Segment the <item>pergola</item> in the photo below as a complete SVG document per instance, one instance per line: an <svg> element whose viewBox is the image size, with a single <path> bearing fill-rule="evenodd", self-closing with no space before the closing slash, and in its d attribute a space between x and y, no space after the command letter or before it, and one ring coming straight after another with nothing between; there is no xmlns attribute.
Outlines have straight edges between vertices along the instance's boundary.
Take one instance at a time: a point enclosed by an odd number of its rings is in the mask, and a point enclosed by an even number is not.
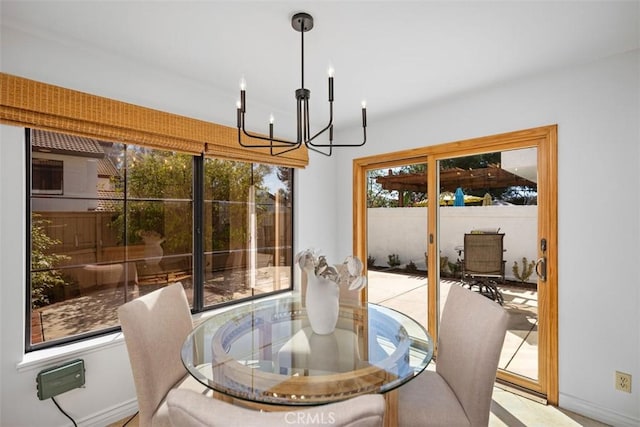
<svg viewBox="0 0 640 427"><path fill-rule="evenodd" d="M536 183L505 170L498 165L490 165L485 168L468 169L456 168L443 169L439 172L441 192L454 192L459 187L468 191L479 189L485 190L515 186L536 186ZM426 171L421 173L402 173L396 174L390 169L388 175L377 177L376 182L382 185L384 190L399 192L399 203L402 204L403 193L407 191L427 193L427 176Z"/></svg>

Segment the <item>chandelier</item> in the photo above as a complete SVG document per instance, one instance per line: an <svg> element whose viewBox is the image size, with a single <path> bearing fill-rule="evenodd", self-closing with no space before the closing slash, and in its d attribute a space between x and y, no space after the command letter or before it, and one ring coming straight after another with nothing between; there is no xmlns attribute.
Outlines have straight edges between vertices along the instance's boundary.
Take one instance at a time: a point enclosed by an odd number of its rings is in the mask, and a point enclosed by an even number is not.
<svg viewBox="0 0 640 427"><path fill-rule="evenodd" d="M309 115L309 107L310 91L304 87L304 33L310 31L313 27L313 17L309 14L301 12L293 15L291 22L292 28L301 33L301 88L295 90L297 122L297 138L295 142L274 137L274 120L272 114L270 118L268 137L245 130L246 97L246 83L243 77L240 83L240 99L237 105L237 115L238 141L241 146L252 148L264 148L269 147L271 156L278 156L301 147L303 143L309 149L327 156L331 156L334 147L357 147L366 144L366 103L362 101L362 113L363 141L358 144L333 144L333 116L334 84L333 69L329 68L328 85L329 116L328 125L312 136ZM268 141L268 144L250 144L242 142L242 134L250 138ZM329 143L314 143L317 137L325 133L328 130Z"/></svg>

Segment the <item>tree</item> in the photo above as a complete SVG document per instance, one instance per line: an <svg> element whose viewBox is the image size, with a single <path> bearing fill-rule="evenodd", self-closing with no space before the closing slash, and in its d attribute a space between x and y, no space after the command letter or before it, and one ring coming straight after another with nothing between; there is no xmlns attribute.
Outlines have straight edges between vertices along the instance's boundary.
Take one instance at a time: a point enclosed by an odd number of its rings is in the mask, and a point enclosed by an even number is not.
<svg viewBox="0 0 640 427"><path fill-rule="evenodd" d="M50 248L61 242L52 238L46 234L45 225L51 221L41 219L39 214L32 213L31 230L31 298L32 308L44 307L50 303L49 294L52 289L57 286L65 286L66 282L59 271L54 268L59 262L70 259L68 256L49 253Z"/></svg>
<svg viewBox="0 0 640 427"><path fill-rule="evenodd" d="M119 182L116 188L123 196L126 188L126 214L124 202L117 204L115 217L112 222L120 243L129 245L142 244L142 233L155 232L162 236L171 236L163 245L166 254L186 253L191 252L191 193L192 159L189 155L129 146L126 151L117 149L118 158L114 163L119 168L124 179Z"/></svg>
<svg viewBox="0 0 640 427"><path fill-rule="evenodd" d="M371 208L388 207L398 207L397 198L397 192L383 189L382 185L376 182L376 178L382 176L386 176L385 170L380 169L378 170L372 170L367 173L367 207Z"/></svg>
<svg viewBox="0 0 640 427"><path fill-rule="evenodd" d="M155 232L166 239L162 245L165 254L183 254L192 252L192 223L193 159L191 155L131 146L126 149L126 158L123 150L112 160L121 170L126 181L116 186L122 194L126 187L127 211L125 216L123 203L118 209L114 223L121 241L130 245L142 243L141 233ZM204 165L204 203L205 215L204 246L206 251L227 250L233 245L237 246L247 241L248 233L246 218L250 187L254 184L258 206L268 189L264 185L264 176L272 172L274 166L207 158ZM278 170L278 177L287 175L285 171Z"/></svg>

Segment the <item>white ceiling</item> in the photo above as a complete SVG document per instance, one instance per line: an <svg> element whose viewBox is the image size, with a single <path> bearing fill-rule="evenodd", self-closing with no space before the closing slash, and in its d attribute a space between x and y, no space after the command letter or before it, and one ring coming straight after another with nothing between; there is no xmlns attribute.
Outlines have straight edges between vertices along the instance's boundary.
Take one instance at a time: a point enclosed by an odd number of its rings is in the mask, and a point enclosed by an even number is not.
<svg viewBox="0 0 640 427"><path fill-rule="evenodd" d="M296 1L139 1L1 1L2 24L72 42L83 47L99 49L176 73L236 98L240 76L247 80L248 113L253 103L266 105L276 114L291 115L294 108L294 90L300 86L300 35L291 28L290 19L294 12L305 11L315 16L315 28L305 35L305 84L312 92L312 111L325 111L327 92L326 71L330 63L335 69L336 123L360 121L360 100L367 99L369 122L381 116L532 74L594 60L639 48L639 2L587 1L570 2L512 1L493 2L483 1Z"/></svg>

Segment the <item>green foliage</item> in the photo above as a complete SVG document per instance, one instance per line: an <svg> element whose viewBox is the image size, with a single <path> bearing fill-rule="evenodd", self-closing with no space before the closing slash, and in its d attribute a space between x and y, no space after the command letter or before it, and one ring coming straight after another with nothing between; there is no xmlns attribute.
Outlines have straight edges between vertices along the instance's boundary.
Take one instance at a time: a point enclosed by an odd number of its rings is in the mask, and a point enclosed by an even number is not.
<svg viewBox="0 0 640 427"><path fill-rule="evenodd" d="M125 217L124 205L120 203L113 224L117 231L120 243L130 245L143 244L142 233L156 232L165 239L162 245L165 255L188 253L192 252L192 215L193 159L191 155L134 147L129 147L126 152L126 172L127 210ZM265 176L273 171L278 180L289 176L288 168L275 169L271 166L215 159L206 159L204 168L205 218L205 250L226 250L245 243L249 239L246 220L250 186L254 183L257 220L259 225L265 215L269 214L266 205L272 203L268 189L263 183ZM286 187L278 190L284 201L290 199L290 179ZM124 193L124 184L118 187ZM125 162L115 162L122 167ZM230 217L236 220L230 223Z"/></svg>
<svg viewBox="0 0 640 427"><path fill-rule="evenodd" d="M531 276L533 272L535 267L535 261L528 262L527 258L523 256L522 261L522 273L520 273L520 269L518 264L515 260L512 269L512 271L515 277L523 283L528 281L529 277Z"/></svg>
<svg viewBox="0 0 640 427"><path fill-rule="evenodd" d="M415 272L418 270L416 264L412 261L411 261L405 266L405 270L409 272Z"/></svg>
<svg viewBox="0 0 640 427"><path fill-rule="evenodd" d="M36 214L32 214L31 239L31 301L33 309L50 304L49 293L54 287L67 285L61 273L53 268L59 263L69 259L68 256L49 253L50 248L61 242L53 239L45 233L45 225L51 221L40 219L40 215Z"/></svg>
<svg viewBox="0 0 640 427"><path fill-rule="evenodd" d="M367 258L367 265L369 268L374 267L376 259L376 258L370 255Z"/></svg>
<svg viewBox="0 0 640 427"><path fill-rule="evenodd" d="M398 254L392 254L388 255L388 265L393 268L399 266L401 263L400 258Z"/></svg>
<svg viewBox="0 0 640 427"><path fill-rule="evenodd" d="M446 169L451 168L472 169L485 168L492 164L501 164L501 152L497 151L498 152L493 152L461 157L452 158L440 160L440 164L441 168Z"/></svg>
<svg viewBox="0 0 640 427"><path fill-rule="evenodd" d="M458 276L461 270L461 266L460 263L456 262L448 262L448 266L449 270L453 276Z"/></svg>
<svg viewBox="0 0 640 427"><path fill-rule="evenodd" d="M382 176L386 176L386 171L382 170L372 170L367 173L367 208L392 207L397 207L397 195L392 194L393 192L383 189L381 185L376 182L376 178Z"/></svg>
<svg viewBox="0 0 640 427"><path fill-rule="evenodd" d="M441 254L440 258L439 263L440 261L440 271L447 271L449 266L448 257L449 256L442 256Z"/></svg>
<svg viewBox="0 0 640 427"><path fill-rule="evenodd" d="M127 184L127 196L131 199L150 199L154 201L133 201L128 203L127 222L127 244L142 244L141 233L154 231L166 239L163 245L166 254L187 253L191 252L192 242L191 229L192 207L189 200L192 196L192 156L157 150L129 149L127 153L128 157ZM157 200L159 199L174 199L170 202Z"/></svg>

